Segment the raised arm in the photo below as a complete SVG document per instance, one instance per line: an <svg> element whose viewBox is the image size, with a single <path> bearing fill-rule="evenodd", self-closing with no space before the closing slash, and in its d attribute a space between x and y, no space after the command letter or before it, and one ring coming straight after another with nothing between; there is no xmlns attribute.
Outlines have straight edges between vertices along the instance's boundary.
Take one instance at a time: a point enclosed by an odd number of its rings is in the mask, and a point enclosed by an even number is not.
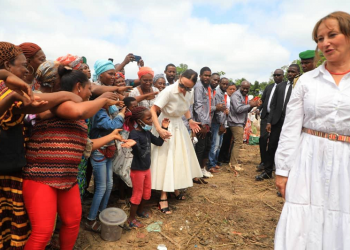
<svg viewBox="0 0 350 250"><path fill-rule="evenodd" d="M54 114L62 118L67 119L72 119L77 120L86 119L91 117L95 115L100 109L106 105L110 106L116 103L117 102L106 98L100 98L92 101L88 101L79 103L75 103L71 101L68 101L63 103L56 107L51 110Z"/></svg>
<svg viewBox="0 0 350 250"><path fill-rule="evenodd" d="M15 111L16 113L31 114L37 114L53 108L62 103L67 101L76 102L80 102L83 100L79 96L71 92L63 91L59 91L61 92L49 93L37 93L34 95L40 97L42 101L43 100L47 102L47 103L43 105L35 106L33 102L32 105L30 105L26 106L20 109L15 109L14 113Z"/></svg>

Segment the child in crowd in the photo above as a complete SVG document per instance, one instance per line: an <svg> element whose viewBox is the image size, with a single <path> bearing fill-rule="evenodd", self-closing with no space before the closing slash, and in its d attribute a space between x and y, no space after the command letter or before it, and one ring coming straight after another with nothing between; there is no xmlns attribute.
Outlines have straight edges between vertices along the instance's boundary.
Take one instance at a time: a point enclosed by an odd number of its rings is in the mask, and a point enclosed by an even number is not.
<svg viewBox="0 0 350 250"><path fill-rule="evenodd" d="M122 147L122 143L117 142L117 156L113 160L113 172L119 176L118 184L119 196L118 204L124 204L124 205L128 203L126 199L126 194L125 190L131 191L127 194L131 194L132 183L130 176L130 170L133 157L131 148ZM137 107L138 103L134 97L125 97L123 101L126 107L125 120L132 116L131 110L136 107ZM128 139L130 132L129 128L124 124L123 129L120 133L124 140ZM119 114L115 112L112 116Z"/></svg>
<svg viewBox="0 0 350 250"><path fill-rule="evenodd" d="M132 114L130 118L126 120L126 124L131 131L129 137L129 139L136 141L136 145L132 146L133 160L131 166L131 171L130 175L133 187L133 192L130 201L131 205L130 214L128 221L130 227L140 228L145 226L142 223L136 220L136 216L143 218L148 218L151 216L144 209L144 205L145 201L150 199L151 195L151 174L150 170L151 160L151 143L157 146L163 146L164 140L160 137L154 136L150 131L152 128L152 117L151 113L147 108L140 106L131 110ZM168 118L164 118L162 122L162 128L167 129L170 122Z"/></svg>

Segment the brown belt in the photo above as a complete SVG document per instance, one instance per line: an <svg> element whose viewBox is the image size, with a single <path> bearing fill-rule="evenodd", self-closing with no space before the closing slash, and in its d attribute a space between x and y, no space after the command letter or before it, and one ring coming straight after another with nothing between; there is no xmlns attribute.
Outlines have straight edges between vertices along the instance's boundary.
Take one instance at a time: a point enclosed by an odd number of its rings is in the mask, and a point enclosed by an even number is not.
<svg viewBox="0 0 350 250"><path fill-rule="evenodd" d="M314 130L306 128L302 128L302 132L303 132L316 136L328 139L334 141L339 141L346 142L350 143L350 136L339 135L339 134L331 132L332 133L327 133Z"/></svg>

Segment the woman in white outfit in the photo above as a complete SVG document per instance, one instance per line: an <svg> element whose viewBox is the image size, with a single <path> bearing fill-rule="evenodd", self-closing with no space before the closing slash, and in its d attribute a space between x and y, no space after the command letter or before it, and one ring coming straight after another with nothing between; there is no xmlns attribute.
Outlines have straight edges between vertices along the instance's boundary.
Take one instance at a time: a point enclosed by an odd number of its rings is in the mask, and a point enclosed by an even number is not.
<svg viewBox="0 0 350 250"><path fill-rule="evenodd" d="M152 116L154 127L152 132L156 135L159 134L164 139L169 139L160 147L152 147L151 158L152 189L163 191L159 203L159 210L167 214L171 213L168 205L166 192L175 192L176 198L180 200L185 198L177 190L193 186L192 178L202 177L202 173L188 131L183 122L182 117L184 114L189 123L190 128L195 132L199 131L198 123L192 120L189 109L194 100L192 89L197 80L197 73L192 70L186 70L177 82L167 87L160 93L151 109ZM161 128L160 123L164 117L170 119L168 131ZM162 111L159 117L156 116L159 111Z"/></svg>
<svg viewBox="0 0 350 250"><path fill-rule="evenodd" d="M314 28L313 37L317 44L317 48L325 55L326 62L314 70L306 73L299 78L287 107L287 113L275 158L276 166L276 184L286 201L276 230L275 241L275 249L301 250L305 249L310 250L332 249L343 250L350 249L350 14L343 12L334 12L319 21Z"/></svg>

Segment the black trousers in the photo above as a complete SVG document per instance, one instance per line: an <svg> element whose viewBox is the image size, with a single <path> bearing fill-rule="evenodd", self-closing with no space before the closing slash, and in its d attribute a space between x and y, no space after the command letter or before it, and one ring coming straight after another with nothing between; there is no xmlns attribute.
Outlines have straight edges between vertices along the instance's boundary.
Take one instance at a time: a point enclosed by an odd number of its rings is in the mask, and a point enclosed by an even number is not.
<svg viewBox="0 0 350 250"><path fill-rule="evenodd" d="M269 140L268 146L268 150L265 164L264 165L265 172L269 174L272 174L275 156L276 151L277 149L280 136L284 120L282 117L279 122L277 124L273 125L272 126L270 135Z"/></svg>
<svg viewBox="0 0 350 250"><path fill-rule="evenodd" d="M262 120L261 118L260 128L260 132L259 145L260 149L261 163L266 163L267 151L267 143L269 135L269 134L266 129L267 123L268 113Z"/></svg>
<svg viewBox="0 0 350 250"><path fill-rule="evenodd" d="M226 128L226 132L223 137L223 140L219 155L218 160L220 162L228 162L230 161L230 157L233 146L232 144L231 146L232 133L230 129L228 128ZM233 142L232 143L233 145Z"/></svg>
<svg viewBox="0 0 350 250"><path fill-rule="evenodd" d="M202 168L203 164L203 160L206 159L208 159L211 146L211 132L208 132L205 138L201 138L197 135L198 142L197 143L195 146L195 150L199 164Z"/></svg>

